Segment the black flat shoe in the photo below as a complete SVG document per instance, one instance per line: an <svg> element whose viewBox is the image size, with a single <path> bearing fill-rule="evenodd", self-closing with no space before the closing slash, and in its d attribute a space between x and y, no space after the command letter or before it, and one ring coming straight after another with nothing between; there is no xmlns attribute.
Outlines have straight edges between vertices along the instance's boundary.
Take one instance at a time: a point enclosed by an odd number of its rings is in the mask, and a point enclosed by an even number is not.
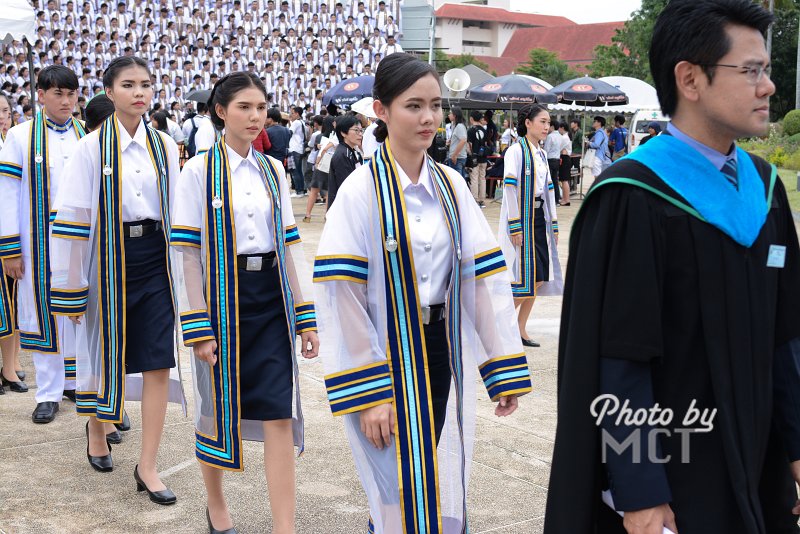
<svg viewBox="0 0 800 534"><path fill-rule="evenodd" d="M106 434L106 439L108 443L114 444L118 444L122 443L122 434L116 429L112 432Z"/></svg>
<svg viewBox="0 0 800 534"><path fill-rule="evenodd" d="M0 395L4 395L5 393L5 389L2 385L1 383L0 386Z"/></svg>
<svg viewBox="0 0 800 534"><path fill-rule="evenodd" d="M24 381L26 377L26 372L23 370L19 370L21 371L16 371L16 374L19 379L19 380Z"/></svg>
<svg viewBox="0 0 800 534"><path fill-rule="evenodd" d="M539 343L533 340L529 339L521 338L522 344L527 347L540 347Z"/></svg>
<svg viewBox="0 0 800 534"><path fill-rule="evenodd" d="M23 393L28 392L29 389L26 383L22 381L15 381L13 382L6 379L2 374L2 369L0 369L0 381L2 384L2 386L8 386L11 391L17 393Z"/></svg>
<svg viewBox="0 0 800 534"><path fill-rule="evenodd" d="M87 448L87 458L92 468L99 472L111 472L113 469L113 460L111 454L111 446L107 439L107 443L109 450L109 454L102 456L91 456L89 452L89 421L87 421L86 426Z"/></svg>
<svg viewBox="0 0 800 534"><path fill-rule="evenodd" d="M73 388L72 390L64 390L63 395L63 397L65 397L69 400L74 403L76 403L76 392Z"/></svg>
<svg viewBox="0 0 800 534"><path fill-rule="evenodd" d="M146 491L151 501L161 505L169 505L174 504L177 500L176 495L168 488L161 491L150 491L138 475L138 463L134 470L134 478L136 482L138 492Z"/></svg>
<svg viewBox="0 0 800 534"><path fill-rule="evenodd" d="M124 410L123 412L123 416L122 423L114 423L115 427L120 431L124 432L130 430L131 426L129 418L126 412Z"/></svg>
<svg viewBox="0 0 800 534"><path fill-rule="evenodd" d="M238 534L238 531L234 527L224 530L219 530L214 528L211 521L209 512L207 507L206 509L206 515L210 534Z"/></svg>
<svg viewBox="0 0 800 534"><path fill-rule="evenodd" d="M33 422L39 424L46 424L53 421L59 409L59 402L41 402L43 403L38 403L32 415Z"/></svg>

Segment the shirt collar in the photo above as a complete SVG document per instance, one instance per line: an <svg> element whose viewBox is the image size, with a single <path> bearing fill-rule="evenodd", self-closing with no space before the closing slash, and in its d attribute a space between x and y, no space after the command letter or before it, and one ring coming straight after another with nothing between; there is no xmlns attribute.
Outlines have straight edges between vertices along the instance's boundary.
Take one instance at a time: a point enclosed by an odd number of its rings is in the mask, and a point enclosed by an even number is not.
<svg viewBox="0 0 800 534"><path fill-rule="evenodd" d="M69 131L73 126L71 118L67 120L65 124L59 124L54 121L48 117L46 117L46 122L47 128L54 131L59 133L63 133Z"/></svg>
<svg viewBox="0 0 800 534"><path fill-rule="evenodd" d="M258 165L254 155L252 145L249 150L247 157L243 158L234 150L230 147L226 145L226 149L229 163L230 171L233 174L244 162L248 163L257 169Z"/></svg>
<svg viewBox="0 0 800 534"><path fill-rule="evenodd" d="M126 129L120 124L119 130L120 134L119 141L120 145L120 149L123 153L129 146L133 141L142 148L146 148L146 127L143 120L140 120L136 132L132 138Z"/></svg>
<svg viewBox="0 0 800 534"><path fill-rule="evenodd" d="M436 198L429 172L429 167L427 161L424 161L422 167L419 178L416 186L422 185L431 198L436 199ZM397 169L401 187L405 193L409 187L415 186L400 165L395 160L395 164Z"/></svg>
<svg viewBox="0 0 800 534"><path fill-rule="evenodd" d="M721 169L729 158L737 162L735 144L732 144L731 148L726 155L694 139L677 128L671 121L667 126L667 132L674 137L688 145L704 156L716 169Z"/></svg>

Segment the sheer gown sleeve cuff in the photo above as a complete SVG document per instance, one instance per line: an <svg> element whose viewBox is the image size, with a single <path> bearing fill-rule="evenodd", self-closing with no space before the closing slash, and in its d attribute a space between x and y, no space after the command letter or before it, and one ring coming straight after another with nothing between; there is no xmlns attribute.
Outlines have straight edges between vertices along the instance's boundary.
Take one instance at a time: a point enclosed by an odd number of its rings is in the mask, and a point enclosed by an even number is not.
<svg viewBox="0 0 800 534"><path fill-rule="evenodd" d="M388 361L383 361L324 376L329 401L333 415L342 415L359 411L378 405L392 402L393 398L392 385Z"/></svg>
<svg viewBox="0 0 800 534"><path fill-rule="evenodd" d="M517 218L510 218L508 221L508 231L511 236L520 235L522 234L522 229L521 220L518 216Z"/></svg>
<svg viewBox="0 0 800 534"><path fill-rule="evenodd" d="M317 331L316 312L313 302L304 302L295 305L295 310L296 332L298 335L305 332L313 331Z"/></svg>
<svg viewBox="0 0 800 534"><path fill-rule="evenodd" d="M5 236L0 237L0 259L9 259L21 257L21 247L20 234Z"/></svg>
<svg viewBox="0 0 800 534"><path fill-rule="evenodd" d="M85 314L87 308L89 287L74 289L65 289L51 288L50 295L50 310L53 315L72 316L80 316Z"/></svg>
<svg viewBox="0 0 800 534"><path fill-rule="evenodd" d="M512 395L522 395L532 391L532 386L530 374L526 358L524 353L492 358L481 365L479 369L489 396L492 401L497 401L500 397Z"/></svg>
<svg viewBox="0 0 800 534"><path fill-rule="evenodd" d="M199 342L209 340L214 340L215 336L211 324L208 312L205 310L191 310L180 314L181 329L185 346L191 346Z"/></svg>

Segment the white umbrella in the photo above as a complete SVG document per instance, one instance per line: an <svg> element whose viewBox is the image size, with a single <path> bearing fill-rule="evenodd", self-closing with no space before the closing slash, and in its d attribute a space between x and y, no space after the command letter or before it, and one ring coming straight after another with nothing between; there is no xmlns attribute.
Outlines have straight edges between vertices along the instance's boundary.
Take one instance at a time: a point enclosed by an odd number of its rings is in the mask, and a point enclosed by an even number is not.
<svg viewBox="0 0 800 534"><path fill-rule="evenodd" d="M36 31L35 13L32 6L25 0L3 0L3 7L0 11L0 41L4 42L13 39L21 41L23 38L28 37L32 39Z"/></svg>

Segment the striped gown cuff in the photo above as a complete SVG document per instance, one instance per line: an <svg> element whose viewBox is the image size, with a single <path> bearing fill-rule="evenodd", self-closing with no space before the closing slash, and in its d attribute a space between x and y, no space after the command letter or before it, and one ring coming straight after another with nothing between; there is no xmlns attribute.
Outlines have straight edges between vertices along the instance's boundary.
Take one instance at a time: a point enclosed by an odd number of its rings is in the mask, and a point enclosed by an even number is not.
<svg viewBox="0 0 800 534"><path fill-rule="evenodd" d="M4 176L18 180L22 180L23 172L22 166L16 164L11 162L0 161L0 176Z"/></svg>
<svg viewBox="0 0 800 534"><path fill-rule="evenodd" d="M342 415L359 411L381 404L392 402L393 398L392 383L388 361L383 361L365 366L325 376L325 382L329 401L333 415Z"/></svg>
<svg viewBox="0 0 800 534"><path fill-rule="evenodd" d="M554 233L559 233L559 228L558 221L552 221L551 224L552 228Z"/></svg>
<svg viewBox="0 0 800 534"><path fill-rule="evenodd" d="M208 312L205 310L192 310L180 314L180 320L184 343L186 346L190 346L201 341L214 340L215 336L211 324Z"/></svg>
<svg viewBox="0 0 800 534"><path fill-rule="evenodd" d="M200 248L201 246L201 232L199 228L175 225L171 227L170 236L170 246L186 246Z"/></svg>
<svg viewBox="0 0 800 534"><path fill-rule="evenodd" d="M475 256L474 264L475 272L475 279L481 279L506 270L506 266L503 254L500 248L497 247L481 253Z"/></svg>
<svg viewBox="0 0 800 534"><path fill-rule="evenodd" d="M296 225L292 225L285 228L285 245L292 245L301 242L299 231Z"/></svg>
<svg viewBox="0 0 800 534"><path fill-rule="evenodd" d="M80 316L86 313L88 302L88 286L83 288L71 289L51 288L50 295L50 311L53 315L74 316Z"/></svg>
<svg viewBox="0 0 800 534"><path fill-rule="evenodd" d="M304 332L317 330L316 316L314 304L313 302L304 302L295 305L296 327L296 333L300 334Z"/></svg>
<svg viewBox="0 0 800 534"><path fill-rule="evenodd" d="M509 234L513 236L522 234L522 227L520 218L508 219L508 226Z"/></svg>
<svg viewBox="0 0 800 534"><path fill-rule="evenodd" d="M16 235L4 236L0 237L0 258L6 259L20 257L21 255L21 246L20 235Z"/></svg>
<svg viewBox="0 0 800 534"><path fill-rule="evenodd" d="M315 283L339 280L366 284L368 277L368 263L367 258L347 255L330 255L328 256L317 256L315 260L313 280Z"/></svg>
<svg viewBox="0 0 800 534"><path fill-rule="evenodd" d="M64 357L65 375L65 380L74 380L77 378L76 367L76 357Z"/></svg>
<svg viewBox="0 0 800 534"><path fill-rule="evenodd" d="M521 395L532 391L531 379L526 358L524 352L515 355L503 356L491 359L481 365L479 369L491 401L496 401L501 397L511 395Z"/></svg>
<svg viewBox="0 0 800 534"><path fill-rule="evenodd" d="M512 176L507 176L505 177L504 178L504 186L518 187L518 180L516 177Z"/></svg>
<svg viewBox="0 0 800 534"><path fill-rule="evenodd" d="M90 236L90 224L88 223L70 222L58 220L54 220L52 223L52 236L59 238L81 240L88 240Z"/></svg>
<svg viewBox="0 0 800 534"><path fill-rule="evenodd" d="M76 411L78 415L89 416L95 416L97 412L97 392L92 392L76 391Z"/></svg>

